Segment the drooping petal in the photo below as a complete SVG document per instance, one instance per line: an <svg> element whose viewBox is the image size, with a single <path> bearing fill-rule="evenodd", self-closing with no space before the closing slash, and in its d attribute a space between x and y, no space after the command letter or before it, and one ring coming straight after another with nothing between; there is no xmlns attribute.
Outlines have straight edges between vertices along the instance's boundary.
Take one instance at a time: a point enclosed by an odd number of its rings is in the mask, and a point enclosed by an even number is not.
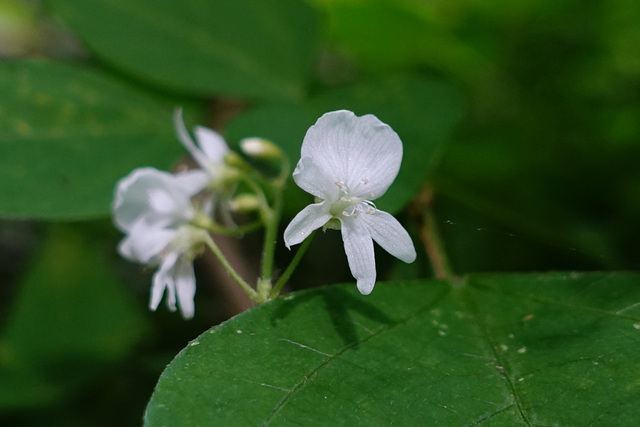
<svg viewBox="0 0 640 427"><path fill-rule="evenodd" d="M293 173L293 178L298 186L307 192L321 199L333 202L338 198L340 192L335 179L325 173L325 170L321 169L311 157L302 157L298 163Z"/></svg>
<svg viewBox="0 0 640 427"><path fill-rule="evenodd" d="M196 280L192 261L191 261L184 256L180 256L175 264L174 271L175 289L179 308L182 315L185 319L189 319L193 317L195 312L194 301L196 290Z"/></svg>
<svg viewBox="0 0 640 427"><path fill-rule="evenodd" d="M160 266L153 276L152 281L152 287L149 307L152 311L156 310L166 289L167 293L166 299L168 308L172 311L176 310L175 282L173 276L173 270L180 254L171 251L163 260Z"/></svg>
<svg viewBox="0 0 640 427"><path fill-rule="evenodd" d="M364 222L373 240L389 253L399 259L407 263L413 262L416 258L416 251L412 241L408 233L396 219L391 215L383 211L377 210L372 214L361 214L358 219Z"/></svg>
<svg viewBox="0 0 640 427"><path fill-rule="evenodd" d="M342 224L341 229L346 254L351 273L357 281L357 289L364 295L370 294L375 284L376 276L376 268L373 241L365 224L357 218L351 217L341 219Z"/></svg>
<svg viewBox="0 0 640 427"><path fill-rule="evenodd" d="M320 169L324 170L326 174L348 186L349 195L373 200L384 194L397 175L400 167L403 152L401 140L392 129L372 115L358 117L350 111L342 110L324 114L306 133L301 150L301 157L311 157Z"/></svg>
<svg viewBox="0 0 640 427"><path fill-rule="evenodd" d="M122 240L118 246L118 252L124 257L133 261L145 264L150 262L165 249L176 234L176 230L163 228L151 227L143 220L137 223L126 237Z"/></svg>
<svg viewBox="0 0 640 427"><path fill-rule="evenodd" d="M222 136L213 130L202 126L197 126L195 129L195 133L198 144L200 148L207 160L209 166L213 164L216 165L223 165L225 155L230 151L225 141Z"/></svg>
<svg viewBox="0 0 640 427"><path fill-rule="evenodd" d="M185 126L182 114L182 108L177 108L174 112L174 116L173 116L176 133L183 146L187 149L193 158L201 167L207 169L208 161L205 155L195 144Z"/></svg>
<svg viewBox="0 0 640 427"><path fill-rule="evenodd" d="M329 221L332 216L329 212L329 206L327 202L320 202L322 203L312 204L307 206L294 217L285 230L284 235L284 242L289 250L291 246L302 242L315 230L321 227Z"/></svg>

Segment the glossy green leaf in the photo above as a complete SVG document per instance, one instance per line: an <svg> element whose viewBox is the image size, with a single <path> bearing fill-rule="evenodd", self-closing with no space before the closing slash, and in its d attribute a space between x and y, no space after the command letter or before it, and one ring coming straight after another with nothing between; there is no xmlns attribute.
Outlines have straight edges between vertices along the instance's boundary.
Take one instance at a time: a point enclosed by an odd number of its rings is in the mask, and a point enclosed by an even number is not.
<svg viewBox="0 0 640 427"><path fill-rule="evenodd" d="M640 356L640 275L623 273L556 273L531 275L474 275L449 281L379 283L371 295L363 298L352 285L327 287L290 295L236 317L193 340L165 370L147 407L146 426L237 425L392 425L585 425L630 425L640 417L638 372Z"/></svg>
<svg viewBox="0 0 640 427"><path fill-rule="evenodd" d="M0 64L0 183L0 215L12 217L79 218L108 214L116 181L137 167L147 166L168 167L179 155L181 148L174 135L170 111L152 98L119 82L88 69L40 61L13 61Z"/></svg>
<svg viewBox="0 0 640 427"><path fill-rule="evenodd" d="M55 9L97 55L138 78L175 90L201 95L213 93L240 96L290 98L298 98L314 57L317 25L314 11L303 0L250 0L218 1L136 0L120 1L50 0Z"/></svg>
<svg viewBox="0 0 640 427"><path fill-rule="evenodd" d="M0 335L0 409L12 409L49 404L68 395L72 391L96 378L105 368L125 357L144 334L146 326L141 314L143 310L132 298L129 290L115 278L94 240L95 233L88 230L74 230L69 227L55 226L39 251L30 270L22 280L10 313Z"/></svg>
<svg viewBox="0 0 640 427"><path fill-rule="evenodd" d="M443 145L462 116L463 106L460 97L452 88L441 81L414 76L399 76L379 81L369 82L330 91L320 96L298 105L272 104L263 106L240 116L229 125L229 134L232 141L250 135L258 135L272 140L282 146L294 166L300 156L300 148L306 131L325 112L341 109L353 110L357 115L373 114L393 128L403 141L404 155L399 175L390 189L376 204L384 210L395 212L403 209L424 183L428 175L436 165ZM305 196L292 184L288 190L287 207L288 213L294 213L309 201L309 195Z"/></svg>

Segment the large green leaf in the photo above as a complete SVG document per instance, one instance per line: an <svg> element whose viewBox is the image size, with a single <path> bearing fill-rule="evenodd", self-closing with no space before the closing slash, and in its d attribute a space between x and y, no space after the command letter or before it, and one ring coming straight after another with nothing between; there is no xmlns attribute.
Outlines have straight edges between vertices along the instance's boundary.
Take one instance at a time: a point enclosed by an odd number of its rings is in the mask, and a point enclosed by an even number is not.
<svg viewBox="0 0 640 427"><path fill-rule="evenodd" d="M376 204L387 211L396 212L404 208L421 186L439 159L439 151L462 116L463 107L459 94L446 84L436 79L407 75L368 82L329 91L320 96L300 104L267 104L240 116L229 125L230 140L235 140L242 137L256 135L273 140L283 148L294 165L300 157L300 149L306 130L323 114L329 111L341 109L353 110L357 115L373 114L393 128L403 141L404 155L400 173L391 188ZM295 212L311 200L308 195L304 196L292 185L287 194L287 213Z"/></svg>
<svg viewBox="0 0 640 427"><path fill-rule="evenodd" d="M638 370L640 366L640 275L623 273L554 273L530 275L473 275L448 281L380 283L369 297L360 296L353 285L327 287L290 295L245 313L210 330L191 342L166 369L147 408L146 426L241 425L480 425L631 425L640 418Z"/></svg>
<svg viewBox="0 0 640 427"><path fill-rule="evenodd" d="M13 217L74 218L101 215L108 213L116 181L136 167L149 166L168 167L177 157L181 149L174 136L169 112L153 99L117 81L87 69L40 61L16 61L0 64L0 183L0 215Z"/></svg>
<svg viewBox="0 0 640 427"><path fill-rule="evenodd" d="M40 249L29 271L22 280L10 313L0 335L0 409L14 409L49 404L67 396L78 387L89 383L102 373L103 369L125 358L145 332L146 326L141 313L145 310L135 303L128 289L115 278L96 242L96 233L89 229L55 225Z"/></svg>
<svg viewBox="0 0 640 427"><path fill-rule="evenodd" d="M303 0L250 0L218 1L136 0L121 1L49 0L55 9L97 55L140 78L166 87L195 94L221 94L241 96L296 98L302 93L302 87L314 57L317 25L313 10Z"/></svg>

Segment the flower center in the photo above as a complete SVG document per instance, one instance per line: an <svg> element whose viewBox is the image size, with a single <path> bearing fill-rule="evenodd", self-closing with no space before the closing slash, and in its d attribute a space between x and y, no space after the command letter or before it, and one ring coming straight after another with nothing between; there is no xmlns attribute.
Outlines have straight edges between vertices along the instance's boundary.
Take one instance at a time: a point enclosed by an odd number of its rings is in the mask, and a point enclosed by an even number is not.
<svg viewBox="0 0 640 427"><path fill-rule="evenodd" d="M345 216L347 217L352 216L355 218L362 213L369 214L375 214L376 210L376 207L374 203L364 198L350 196L348 187L343 183L336 180L335 185L340 189L340 198L331 205L329 213L335 218L339 218L341 216ZM363 184L367 184L369 180L362 180Z"/></svg>
<svg viewBox="0 0 640 427"><path fill-rule="evenodd" d="M204 243L206 239L206 230L190 225L184 225L179 227L175 236L170 242L168 247L166 250L178 252L189 259L192 259L204 251Z"/></svg>

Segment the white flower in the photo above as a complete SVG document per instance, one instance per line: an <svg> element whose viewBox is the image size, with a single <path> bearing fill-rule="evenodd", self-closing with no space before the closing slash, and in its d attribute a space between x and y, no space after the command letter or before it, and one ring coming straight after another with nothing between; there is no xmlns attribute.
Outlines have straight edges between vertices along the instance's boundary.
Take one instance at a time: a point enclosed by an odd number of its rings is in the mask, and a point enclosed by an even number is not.
<svg viewBox="0 0 640 427"><path fill-rule="evenodd" d="M208 215L213 215L217 207L224 222L230 226L234 224L230 215L228 201L236 186L236 175L232 168L225 163L226 156L231 152L223 137L212 129L200 126L195 126L194 133L198 144L193 141L186 128L182 116L182 109L176 109L174 113L174 123L178 138L200 167L207 172L210 178L208 186L211 191L204 201L202 208L203 212Z"/></svg>
<svg viewBox="0 0 640 427"><path fill-rule="evenodd" d="M358 117L349 111L342 110L324 114L306 133L301 150L301 157L292 176L297 185L318 199L317 203L309 205L296 215L283 233L286 247L300 243L316 229L324 226L328 228L340 228L350 269L357 282L357 287L362 294L369 294L375 285L376 273L373 240L389 253L407 263L413 262L416 257L416 252L408 233L393 216L376 208L372 201L383 195L398 174L402 157L402 144L397 134L388 126L372 115Z"/></svg>
<svg viewBox="0 0 640 427"><path fill-rule="evenodd" d="M223 174L225 166L224 159L230 150L222 136L213 130L202 126L195 126L194 133L198 144L193 141L186 128L183 121L181 109L176 109L174 113L174 123L178 137L185 148L187 149L199 166L208 172L213 180L217 179Z"/></svg>
<svg viewBox="0 0 640 427"><path fill-rule="evenodd" d="M160 266L153 278L150 306L152 310L156 309L166 288L167 294L167 305L172 311L176 311L176 299L183 317L192 318L194 311L195 277L192 264L193 259L202 249L206 231L188 224L196 216L196 210L191 202L191 197L202 191L209 181L209 175L201 170L187 171L174 175L151 168L139 168L118 182L113 206L114 222L126 235L118 247L120 254L127 259L154 267Z"/></svg>

